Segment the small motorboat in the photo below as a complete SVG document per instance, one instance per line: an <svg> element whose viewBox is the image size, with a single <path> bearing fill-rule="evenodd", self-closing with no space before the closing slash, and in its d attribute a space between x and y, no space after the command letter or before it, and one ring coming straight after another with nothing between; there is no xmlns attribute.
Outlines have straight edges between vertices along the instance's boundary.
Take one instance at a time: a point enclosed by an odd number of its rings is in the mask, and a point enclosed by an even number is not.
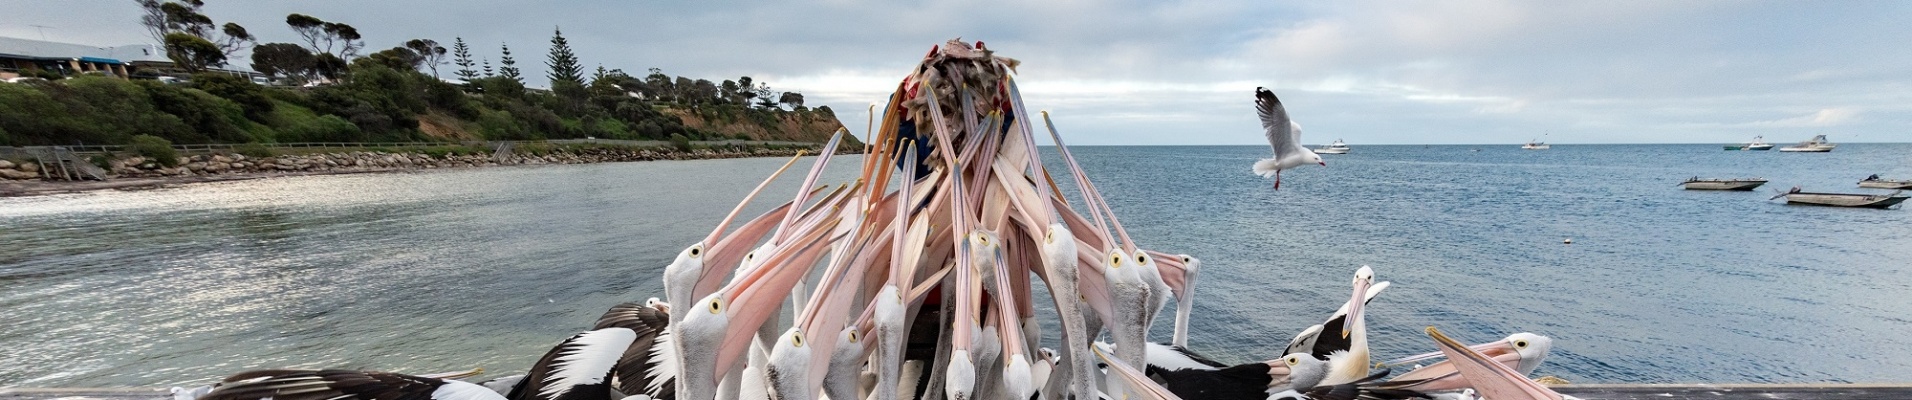
<svg viewBox="0 0 1912 400"><path fill-rule="evenodd" d="M1314 152L1321 154L1348 154L1352 149L1344 143L1341 139L1337 139L1332 143L1327 146L1314 149Z"/></svg>
<svg viewBox="0 0 1912 400"><path fill-rule="evenodd" d="M1861 181L1858 182L1858 186L1864 188L1897 189L1912 189L1912 180L1896 180L1882 179L1879 175L1874 174Z"/></svg>
<svg viewBox="0 0 1912 400"><path fill-rule="evenodd" d="M1544 142L1540 142L1536 139L1525 144L1520 148L1528 150L1546 150L1550 149L1550 145Z"/></svg>
<svg viewBox="0 0 1912 400"><path fill-rule="evenodd" d="M1698 177L1694 177L1682 182L1682 186L1688 190L1711 190L1734 191L1750 191L1768 182L1767 180L1757 178L1745 179L1703 179Z"/></svg>
<svg viewBox="0 0 1912 400"><path fill-rule="evenodd" d="M1779 148L1779 152L1831 152L1837 145L1827 141L1826 135L1817 135L1809 140L1796 145Z"/></svg>
<svg viewBox="0 0 1912 400"><path fill-rule="evenodd" d="M1798 187L1794 187L1792 190L1780 193L1771 199L1787 198L1787 204L1795 204L1825 206L1872 208L1885 209L1898 205L1912 196L1902 196L1903 190L1897 190L1888 194L1860 194L1804 192Z"/></svg>
<svg viewBox="0 0 1912 400"><path fill-rule="evenodd" d="M1724 146L1724 150L1735 151L1763 151L1772 149L1775 145L1763 141L1763 136L1756 136L1752 142L1741 144L1730 144Z"/></svg>

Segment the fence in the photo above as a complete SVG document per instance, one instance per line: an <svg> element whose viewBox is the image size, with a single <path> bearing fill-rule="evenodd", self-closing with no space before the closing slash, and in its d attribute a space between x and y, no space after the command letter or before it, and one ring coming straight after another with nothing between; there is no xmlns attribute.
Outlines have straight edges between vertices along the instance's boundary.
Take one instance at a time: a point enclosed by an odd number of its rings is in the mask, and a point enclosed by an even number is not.
<svg viewBox="0 0 1912 400"><path fill-rule="evenodd" d="M532 143L541 143L562 145L583 144L597 144L636 147L665 147L671 144L667 141L625 140L603 139L560 139L540 141L479 141L457 142L307 142L285 143L215 144L180 144L172 147L184 153L206 153L218 151L233 151L240 146L256 147L260 146L273 149L323 149L328 148L349 149L459 146L478 146L497 149L501 144L509 143L514 147ZM0 147L0 158L29 158L38 151L59 147L72 152L90 154L128 151L128 145L72 145L58 146ZM820 144L807 142L775 141L722 140L718 141L693 141L692 145L707 146L815 146Z"/></svg>

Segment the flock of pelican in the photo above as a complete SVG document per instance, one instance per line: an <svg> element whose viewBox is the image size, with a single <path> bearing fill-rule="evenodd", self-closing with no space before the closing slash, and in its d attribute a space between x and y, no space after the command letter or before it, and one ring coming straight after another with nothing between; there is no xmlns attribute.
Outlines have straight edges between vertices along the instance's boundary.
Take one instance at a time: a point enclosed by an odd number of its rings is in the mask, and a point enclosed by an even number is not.
<svg viewBox="0 0 1912 400"><path fill-rule="evenodd" d="M1561 399L1560 395L1526 378L1551 348L1549 338L1523 333L1482 345L1464 346L1428 328L1440 351L1376 364L1369 354L1364 305L1389 285L1364 266L1354 273L1350 297L1325 322L1302 331L1272 360L1228 366L1187 351L1192 294L1201 259L1157 250L1130 237L1043 112L1042 122L1067 168L1055 175L1039 161L1036 133L1011 73L1018 63L983 47L954 40L932 49L892 95L873 136L855 181L827 186L819 182L843 135L840 130L816 156L798 191L763 214L743 219L739 214L799 158L772 172L701 240L688 246L664 269L665 298L616 305L588 330L563 340L521 375L477 384L457 380L476 373L421 375L346 370L265 370L240 373L208 388L175 390L176 398L214 400L413 400L818 399L1321 399L1484 398L1495 400ZM1276 156L1255 164L1254 172L1278 178L1281 170L1322 160L1298 145L1299 130L1272 92L1257 88L1256 105ZM1060 320L1060 342L1041 347L1036 302L1051 303ZM1172 298L1175 302L1173 335L1167 344L1149 342L1148 333ZM1430 361L1448 358L1387 379L1392 366ZM1071 179L1081 202L1065 200L1056 179ZM1039 280L1049 296L1037 297L1032 289Z"/></svg>

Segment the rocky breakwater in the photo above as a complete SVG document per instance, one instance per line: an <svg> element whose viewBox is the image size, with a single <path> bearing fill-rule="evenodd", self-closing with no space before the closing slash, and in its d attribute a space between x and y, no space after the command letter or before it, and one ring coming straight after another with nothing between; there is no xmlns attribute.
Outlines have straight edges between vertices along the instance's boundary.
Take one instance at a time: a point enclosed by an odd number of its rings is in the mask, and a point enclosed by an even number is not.
<svg viewBox="0 0 1912 400"><path fill-rule="evenodd" d="M107 179L130 178L208 177L243 175L348 173L451 168L468 168L507 165L574 164L609 162L792 156L799 150L791 148L753 148L735 147L678 151L669 149L604 147L562 147L547 151L507 154L497 157L488 152L474 151L463 152L429 148L416 151L352 151L259 157L233 153L215 153L179 157L170 167L154 159L136 156L106 160L102 168L107 169ZM0 160L0 178L11 180L42 180L42 167L30 161L22 162Z"/></svg>

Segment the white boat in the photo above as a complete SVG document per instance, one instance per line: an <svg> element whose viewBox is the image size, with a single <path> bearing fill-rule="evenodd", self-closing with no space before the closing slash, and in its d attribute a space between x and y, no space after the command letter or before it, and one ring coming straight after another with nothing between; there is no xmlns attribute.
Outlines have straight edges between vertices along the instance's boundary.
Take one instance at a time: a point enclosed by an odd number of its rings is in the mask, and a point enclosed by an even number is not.
<svg viewBox="0 0 1912 400"><path fill-rule="evenodd" d="M1344 143L1341 139L1337 139L1332 143L1327 146L1314 149L1314 152L1321 154L1348 154L1352 149Z"/></svg>
<svg viewBox="0 0 1912 400"><path fill-rule="evenodd" d="M1912 180L1898 180L1882 179L1876 174L1870 176L1864 180L1858 182L1858 186L1864 188L1897 189L1912 189Z"/></svg>
<svg viewBox="0 0 1912 400"><path fill-rule="evenodd" d="M1525 144L1520 148L1530 150L1545 150L1550 149L1550 145L1546 143L1537 141L1537 137L1536 139Z"/></svg>
<svg viewBox="0 0 1912 400"><path fill-rule="evenodd" d="M1782 147L1778 151L1787 152L1831 152L1837 145L1828 142L1825 135L1817 135L1811 139L1793 146Z"/></svg>
<svg viewBox="0 0 1912 400"><path fill-rule="evenodd" d="M1904 191L1897 191L1887 194L1858 194L1803 192L1796 186L1790 191L1779 194L1772 199L1784 197L1789 204L1848 207L1876 208L1883 209L1890 208L1903 202L1909 198L1900 194Z"/></svg>
<svg viewBox="0 0 1912 400"><path fill-rule="evenodd" d="M1755 151L1763 151L1772 149L1775 145L1763 141L1763 136L1756 136L1752 142L1734 145L1725 145L1723 149L1728 150Z"/></svg>
<svg viewBox="0 0 1912 400"><path fill-rule="evenodd" d="M1703 179L1694 177L1682 182L1682 186L1688 190L1712 190L1735 191L1750 191L1768 182L1767 180L1757 178L1745 179Z"/></svg>

